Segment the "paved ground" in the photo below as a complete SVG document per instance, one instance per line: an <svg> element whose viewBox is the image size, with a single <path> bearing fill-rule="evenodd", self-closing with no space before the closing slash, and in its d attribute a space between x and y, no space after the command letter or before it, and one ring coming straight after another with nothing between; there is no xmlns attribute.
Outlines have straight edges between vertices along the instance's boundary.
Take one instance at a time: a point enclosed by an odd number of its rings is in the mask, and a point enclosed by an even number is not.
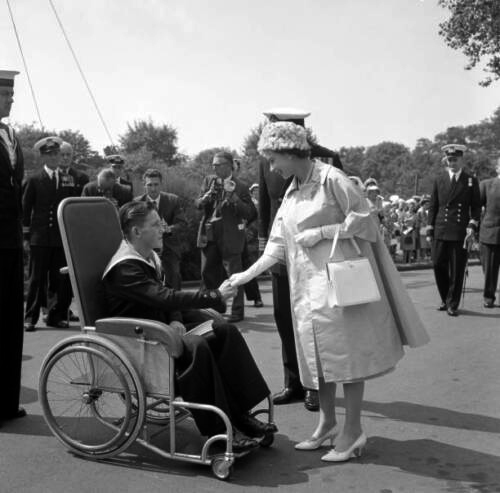
<svg viewBox="0 0 500 493"><path fill-rule="evenodd" d="M209 468L164 460L136 448L133 453L105 463L83 460L68 453L51 434L44 422L37 396L38 371L44 356L56 342L74 331L42 330L26 335L22 400L29 413L28 418L4 425L0 430L0 493L145 492L243 492L266 491L307 492L454 492L500 492L500 308L489 310L482 308L481 297L482 276L479 267L472 267L464 312L457 320L435 310L436 292L431 271L425 270L402 273L403 278L432 339L429 346L409 351L394 373L368 383L363 411L365 430L369 437L367 451L360 460L336 465L321 463L320 457L324 451L296 453L293 444L308 436L313 429L317 415L306 411L300 403L276 407L276 420L280 429L273 448L253 453L237 462L231 482L225 483L213 478ZM281 388L280 343L273 324L269 281L263 284L265 308L248 310L248 318L240 327L272 389ZM340 394L338 416L343 419L343 402Z"/></svg>

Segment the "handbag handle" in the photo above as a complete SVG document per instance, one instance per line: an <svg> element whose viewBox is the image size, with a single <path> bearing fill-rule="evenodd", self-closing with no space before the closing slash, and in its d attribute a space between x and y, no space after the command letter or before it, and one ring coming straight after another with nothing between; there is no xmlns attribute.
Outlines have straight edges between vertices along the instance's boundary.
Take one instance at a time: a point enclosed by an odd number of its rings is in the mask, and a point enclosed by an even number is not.
<svg viewBox="0 0 500 493"><path fill-rule="evenodd" d="M335 249L336 249L340 233L340 229L337 229L332 242L332 247L331 249L329 258L332 259L334 255ZM352 236L348 238L351 242L351 243L359 256L362 257L362 253L357 243Z"/></svg>

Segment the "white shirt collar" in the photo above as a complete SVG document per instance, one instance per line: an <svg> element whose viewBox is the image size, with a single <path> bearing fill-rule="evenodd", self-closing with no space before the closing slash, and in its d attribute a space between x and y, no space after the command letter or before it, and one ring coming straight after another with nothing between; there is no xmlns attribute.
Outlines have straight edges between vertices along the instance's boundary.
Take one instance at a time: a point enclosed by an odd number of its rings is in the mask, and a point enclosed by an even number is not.
<svg viewBox="0 0 500 493"><path fill-rule="evenodd" d="M155 202L158 208L159 208L160 200L160 195L155 199L152 198L148 195L146 195L147 201L150 202Z"/></svg>
<svg viewBox="0 0 500 493"><path fill-rule="evenodd" d="M59 172L58 174L57 170L52 170L46 165L44 165L44 169L45 171L48 175L51 180L52 180L54 174L55 174L56 180L56 188L60 187L59 186Z"/></svg>
<svg viewBox="0 0 500 493"><path fill-rule="evenodd" d="M451 170L451 168L448 168L448 171L450 179L451 180L455 174L457 182L461 174L462 170L461 168L459 171L456 172L456 173Z"/></svg>
<svg viewBox="0 0 500 493"><path fill-rule="evenodd" d="M50 169L47 165L44 165L44 169L47 174L48 174L49 178L51 178L52 180L53 174L54 172L55 174L55 170Z"/></svg>

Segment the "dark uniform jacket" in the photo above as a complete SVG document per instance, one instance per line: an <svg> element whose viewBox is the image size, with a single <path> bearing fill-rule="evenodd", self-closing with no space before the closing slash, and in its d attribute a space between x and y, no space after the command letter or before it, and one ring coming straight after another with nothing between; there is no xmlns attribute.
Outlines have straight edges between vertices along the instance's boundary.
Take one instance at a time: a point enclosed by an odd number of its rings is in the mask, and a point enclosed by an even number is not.
<svg viewBox="0 0 500 493"><path fill-rule="evenodd" d="M477 179L463 169L456 184L453 188L449 173L445 171L438 175L434 181L431 197L428 217L429 225L429 232L436 240L453 241L463 241L466 235L466 227L476 228L479 223L481 207L480 201L479 186Z"/></svg>
<svg viewBox="0 0 500 493"><path fill-rule="evenodd" d="M24 173L24 164L22 150L17 138L14 137L15 148L17 160L15 167L12 167L8 152L0 136L0 222L2 230L0 234L0 249L9 248L21 248L22 246L22 181Z"/></svg>
<svg viewBox="0 0 500 493"><path fill-rule="evenodd" d="M222 311L225 307L218 290L207 290L196 292L179 291L165 286L161 269L161 263L154 253L155 262L149 263L138 255L131 254L129 245L124 241L106 269L103 278L103 284L106 312L107 316L141 318L155 320L166 323L176 320L182 321L179 311L194 308L214 308Z"/></svg>
<svg viewBox="0 0 500 493"><path fill-rule="evenodd" d="M480 186L480 196L481 204L485 209L480 228L479 239L482 243L498 245L500 244L500 177L497 177L481 181Z"/></svg>
<svg viewBox="0 0 500 493"><path fill-rule="evenodd" d="M247 186L234 177L230 179L236 184L231 200L223 202L221 209L221 219L213 223L213 230L214 236L213 241L216 241L223 252L229 255L242 254L246 239L245 225L256 218L257 212L253 203ZM215 206L211 203L204 205L200 200L206 192L211 189L213 183L216 178L216 175L210 175L204 178L199 196L195 203L197 208L203 210L203 214L198 232L197 245L200 249L207 245L207 238L206 223L211 221Z"/></svg>
<svg viewBox="0 0 500 493"><path fill-rule="evenodd" d="M61 177L59 177L59 185L57 188L43 167L42 169L27 177L23 186L23 227L25 235L29 239L32 246L55 247L61 247L62 243L57 218L57 209L60 202L68 196L69 191L67 187L63 187Z"/></svg>
<svg viewBox="0 0 500 493"><path fill-rule="evenodd" d="M164 192L160 192L158 215L173 229L168 233L164 233L163 238L163 250L167 249L173 251L176 255L180 257L182 252L181 249L180 234L187 226L186 218L182 209L179 197L175 194ZM142 201L148 201L147 193L136 198L135 200Z"/></svg>
<svg viewBox="0 0 500 493"><path fill-rule="evenodd" d="M89 177L85 173L70 167L66 174L61 172L61 177L60 186L66 190L66 196L71 197L81 197L83 189L86 184L89 183Z"/></svg>
<svg viewBox="0 0 500 493"><path fill-rule="evenodd" d="M116 183L113 187L112 192L112 196L116 201L119 208L126 203L132 201L133 197L131 189L128 187L123 186ZM86 184L83 188L82 192L82 196L91 197L95 197L104 196L103 192L98 186L97 181L93 181Z"/></svg>

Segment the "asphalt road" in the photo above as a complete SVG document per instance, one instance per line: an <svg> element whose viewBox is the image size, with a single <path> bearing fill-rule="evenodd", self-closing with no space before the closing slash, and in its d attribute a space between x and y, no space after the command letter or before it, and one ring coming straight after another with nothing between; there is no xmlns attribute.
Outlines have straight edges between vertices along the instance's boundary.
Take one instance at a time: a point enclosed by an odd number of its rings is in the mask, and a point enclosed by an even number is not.
<svg viewBox="0 0 500 493"><path fill-rule="evenodd" d="M57 341L79 330L41 330L26 335L25 342L22 401L29 414L27 418L4 424L0 431L0 493L201 492L249 492L260 491L365 493L428 492L500 492L500 306L489 310L482 307L482 275L479 267L471 267L464 309L461 316L455 319L435 310L437 295L431 270L424 270L402 273L405 284L431 336L431 343L421 349L409 350L394 373L367 383L363 413L364 428L369 438L367 448L361 459L342 464L321 463L320 456L326 451L298 452L292 447L295 443L309 436L315 425L317 414L306 411L300 403L276 407L276 421L280 429L272 448L258 450L236 462L231 482L222 482L212 476L210 468L162 459L135 447L127 454L106 462L95 462L73 456L52 436L44 421L38 399L38 372L44 356ZM270 283L262 283L265 308L247 307L247 318L240 327L272 390L279 390L282 384L280 344L272 316ZM342 422L344 413L341 390L338 401L338 417ZM194 429L187 423L182 427L186 437L194 437Z"/></svg>

